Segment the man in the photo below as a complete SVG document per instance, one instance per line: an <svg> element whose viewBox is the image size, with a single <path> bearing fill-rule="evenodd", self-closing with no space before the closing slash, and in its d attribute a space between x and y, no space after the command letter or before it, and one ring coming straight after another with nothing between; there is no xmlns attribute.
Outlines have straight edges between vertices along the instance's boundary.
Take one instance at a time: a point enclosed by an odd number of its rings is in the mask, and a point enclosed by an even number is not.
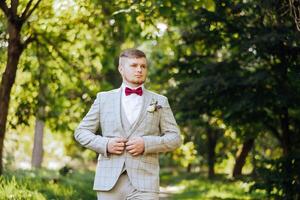
<svg viewBox="0 0 300 200"><path fill-rule="evenodd" d="M163 152L172 151L181 145L181 140L179 130L172 112L166 97L147 90L143 85L146 79L148 69L146 56L142 51L135 49L127 49L120 54L118 68L123 80L122 86L117 89L105 92L98 93L96 99L90 109L77 128L74 135L76 140L85 147L95 151L99 154L94 183L94 188L97 192L98 200L127 200L140 199L145 200L149 199L154 200L158 199L159 187L159 170L158 153ZM94 135L101 126L101 135Z"/></svg>

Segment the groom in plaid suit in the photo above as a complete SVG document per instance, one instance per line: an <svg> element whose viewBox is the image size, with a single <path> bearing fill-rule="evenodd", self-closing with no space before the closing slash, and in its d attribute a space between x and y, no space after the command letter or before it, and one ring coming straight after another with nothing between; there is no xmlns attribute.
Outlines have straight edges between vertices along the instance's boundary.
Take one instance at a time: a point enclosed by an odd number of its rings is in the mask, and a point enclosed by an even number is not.
<svg viewBox="0 0 300 200"><path fill-rule="evenodd" d="M181 140L179 130L167 99L166 97L150 91L144 87L148 69L146 56L142 51L135 49L127 49L120 54L118 68L123 80L121 87L117 89L105 92L98 93L96 99L88 112L82 120L76 130L74 135L76 140L85 147L99 153L93 189L97 191L98 200L131 200L135 199L150 200L154 200L158 199L159 187L159 153L164 152L171 151L177 148L181 145ZM101 135L95 134L101 126Z"/></svg>

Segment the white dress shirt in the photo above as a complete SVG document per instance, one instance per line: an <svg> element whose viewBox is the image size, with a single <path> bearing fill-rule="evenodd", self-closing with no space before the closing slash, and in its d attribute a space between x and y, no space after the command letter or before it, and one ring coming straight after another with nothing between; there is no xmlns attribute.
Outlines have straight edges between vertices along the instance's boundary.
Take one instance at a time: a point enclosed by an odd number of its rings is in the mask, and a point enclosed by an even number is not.
<svg viewBox="0 0 300 200"><path fill-rule="evenodd" d="M125 88L127 87L131 89L136 89L141 86L144 91L144 86L143 84L139 86L134 88L130 87L124 83L123 83L121 87L122 87L122 95L121 100L123 109L127 118L131 125L134 124L138 117L141 111L142 107L143 100L143 96L144 95L140 96L134 93L130 95L126 96L125 92Z"/></svg>

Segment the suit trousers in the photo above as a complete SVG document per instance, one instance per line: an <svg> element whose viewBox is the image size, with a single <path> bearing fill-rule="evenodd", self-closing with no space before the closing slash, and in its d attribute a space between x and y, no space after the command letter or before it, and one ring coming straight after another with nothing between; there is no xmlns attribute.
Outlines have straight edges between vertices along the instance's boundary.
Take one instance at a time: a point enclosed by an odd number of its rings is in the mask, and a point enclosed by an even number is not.
<svg viewBox="0 0 300 200"><path fill-rule="evenodd" d="M159 200L159 196L158 193L150 192L142 192L135 189L132 185L126 172L125 170L125 172L121 174L116 184L111 190L107 191L97 191L97 199L100 200Z"/></svg>

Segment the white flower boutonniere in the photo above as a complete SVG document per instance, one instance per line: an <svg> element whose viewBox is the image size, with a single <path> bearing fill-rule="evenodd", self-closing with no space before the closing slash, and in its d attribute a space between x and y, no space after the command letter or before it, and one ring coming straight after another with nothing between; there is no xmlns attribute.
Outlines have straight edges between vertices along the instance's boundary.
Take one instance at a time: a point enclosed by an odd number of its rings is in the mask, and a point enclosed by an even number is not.
<svg viewBox="0 0 300 200"><path fill-rule="evenodd" d="M147 111L150 113L152 113L156 111L161 108L163 107L160 105L158 105L158 101L153 99L152 100L150 104L147 108Z"/></svg>

